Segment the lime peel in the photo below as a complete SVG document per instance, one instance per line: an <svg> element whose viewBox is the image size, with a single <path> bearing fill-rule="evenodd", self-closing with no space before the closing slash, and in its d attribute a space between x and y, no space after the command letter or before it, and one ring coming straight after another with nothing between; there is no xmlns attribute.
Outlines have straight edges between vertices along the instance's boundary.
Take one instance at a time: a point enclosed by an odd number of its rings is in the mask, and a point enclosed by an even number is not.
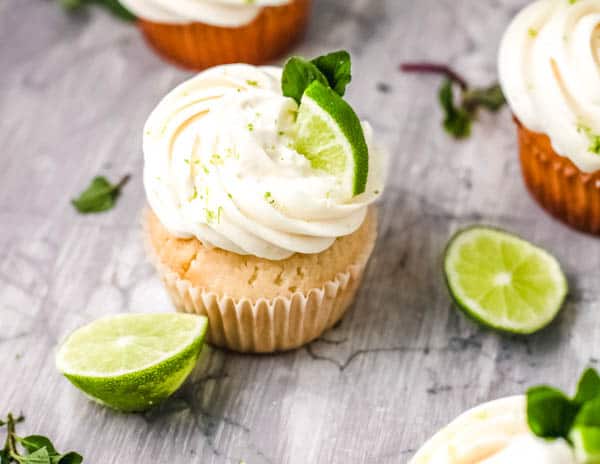
<svg viewBox="0 0 600 464"><path fill-rule="evenodd" d="M56 357L57 368L77 387L87 395L100 403L125 412L144 410L161 402L177 390L195 366L203 345L208 325L207 317L193 315L169 313L165 314L131 314L114 316L98 320L72 333L60 348Z"/></svg>
<svg viewBox="0 0 600 464"><path fill-rule="evenodd" d="M467 316L486 327L505 332L519 334L530 334L542 329L554 320L561 308L568 291L567 281L557 260L547 252L518 237L503 231L489 227L476 226L458 232L450 241L445 252L444 265L446 280L451 296L456 304Z"/></svg>

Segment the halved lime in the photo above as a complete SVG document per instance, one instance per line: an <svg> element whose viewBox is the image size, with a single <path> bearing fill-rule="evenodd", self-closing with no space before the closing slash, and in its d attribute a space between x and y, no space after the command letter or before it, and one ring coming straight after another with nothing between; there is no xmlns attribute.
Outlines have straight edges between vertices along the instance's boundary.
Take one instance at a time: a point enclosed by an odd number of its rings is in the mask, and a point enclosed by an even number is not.
<svg viewBox="0 0 600 464"><path fill-rule="evenodd" d="M545 327L555 318L562 306L568 290L567 281L556 259L545 251L518 237L503 231L487 227L476 226L459 232L452 238L447 247L444 262L445 276L451 295L458 307L470 317L487 327L511 333L524 334L531 334Z"/></svg>
<svg viewBox="0 0 600 464"><path fill-rule="evenodd" d="M369 154L361 123L354 111L335 91L315 80L306 90L301 101L296 122L295 147L297 151L309 159L313 168L324 171L335 176L341 180L343 186L348 192L349 197L365 192L368 174Z"/></svg>
<svg viewBox="0 0 600 464"><path fill-rule="evenodd" d="M56 358L56 366L73 384L98 402L124 412L141 411L158 404L177 390L193 369L202 348L208 325L207 317L173 313L158 314L129 314L113 316L98 320L73 332L59 349Z"/></svg>

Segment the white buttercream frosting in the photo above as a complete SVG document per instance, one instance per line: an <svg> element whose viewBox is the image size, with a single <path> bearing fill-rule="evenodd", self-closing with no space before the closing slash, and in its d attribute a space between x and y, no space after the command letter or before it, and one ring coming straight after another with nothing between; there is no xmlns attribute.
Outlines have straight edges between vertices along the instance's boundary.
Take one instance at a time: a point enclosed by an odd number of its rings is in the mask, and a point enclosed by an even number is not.
<svg viewBox="0 0 600 464"><path fill-rule="evenodd" d="M534 436L529 430L526 420L526 401L523 396L507 398L484 404L465 413L433 437L416 455L409 464L576 464L575 455L565 440L547 441Z"/></svg>
<svg viewBox="0 0 600 464"><path fill-rule="evenodd" d="M169 232L179 237L195 237L207 246L214 246L240 254L249 254L273 260L284 259L295 253L319 253L331 246L337 237L353 233L363 223L369 204L376 200L383 190L385 153L373 146L371 127L366 123L362 123L369 150L369 172L366 192L353 198L334 176L312 168L308 159L294 149L293 134L297 102L281 94L281 68L237 64L220 66L203 72L177 87L164 98L150 116L144 130L144 183L148 200L154 212Z"/></svg>
<svg viewBox="0 0 600 464"><path fill-rule="evenodd" d="M141 18L154 22L172 24L184 24L194 22L200 22L212 25L226 27L233 27L242 26L249 23L257 17L263 7L270 6L280 6L291 2L293 0L120 0L132 13Z"/></svg>
<svg viewBox="0 0 600 464"><path fill-rule="evenodd" d="M502 41L499 57L499 71L502 88L515 115L528 129L548 135L556 153L569 158L581 171L592 172L600 170L600 0L537 0L518 14L507 30Z"/></svg>

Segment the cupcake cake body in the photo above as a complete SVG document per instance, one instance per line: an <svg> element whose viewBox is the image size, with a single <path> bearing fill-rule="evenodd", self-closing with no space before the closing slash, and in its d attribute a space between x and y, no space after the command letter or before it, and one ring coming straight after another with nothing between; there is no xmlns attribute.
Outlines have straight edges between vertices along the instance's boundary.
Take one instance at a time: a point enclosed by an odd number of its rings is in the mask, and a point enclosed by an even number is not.
<svg viewBox="0 0 600 464"><path fill-rule="evenodd" d="M499 54L499 69L502 88L517 120L523 172L527 186L542 206L564 221L584 231L600 233L600 0L579 0L575 2L559 0L538 0L527 7L515 18L504 35Z"/></svg>
<svg viewBox="0 0 600 464"><path fill-rule="evenodd" d="M315 338L339 319L352 300L375 241L376 215L370 206L383 191L384 155L373 143L370 126L363 122L363 130L369 150L369 168L365 192L352 196L344 180L315 168L295 147L296 101L281 94L281 68L241 65L225 65L204 72L179 86L166 96L150 116L144 130L144 183L151 210L145 217L146 235L150 253L178 310L209 315L211 342L240 351L267 352L295 348Z"/></svg>
<svg viewBox="0 0 600 464"><path fill-rule="evenodd" d="M484 404L465 413L437 434L420 449L409 464L576 464L575 454L565 440L548 441L534 436L529 430L527 423L525 397L519 396L502 399Z"/></svg>
<svg viewBox="0 0 600 464"><path fill-rule="evenodd" d="M203 69L220 64L240 62L258 64L266 62L283 54L304 31L308 19L311 0L255 0L250 2L245 0L122 0L124 5L138 17L140 27L150 45L163 56L183 66L195 69Z"/></svg>

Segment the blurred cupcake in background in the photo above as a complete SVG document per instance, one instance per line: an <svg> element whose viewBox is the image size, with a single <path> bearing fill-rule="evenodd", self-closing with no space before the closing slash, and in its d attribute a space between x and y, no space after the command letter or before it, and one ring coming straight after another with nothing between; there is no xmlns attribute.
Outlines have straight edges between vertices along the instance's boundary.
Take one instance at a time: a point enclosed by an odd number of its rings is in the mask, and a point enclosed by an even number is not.
<svg viewBox="0 0 600 464"><path fill-rule="evenodd" d="M283 55L304 32L309 19L311 0L121 0L124 5L139 18L138 24L149 44L163 57L184 67L200 70L220 64L242 62L252 64L262 64Z"/></svg>
<svg viewBox="0 0 600 464"><path fill-rule="evenodd" d="M521 165L526 184L535 199L548 211L561 220L582 231L600 234L600 0L539 0L526 7L514 20L506 32L502 42L499 57L499 69L502 88L514 114L519 136Z"/></svg>

